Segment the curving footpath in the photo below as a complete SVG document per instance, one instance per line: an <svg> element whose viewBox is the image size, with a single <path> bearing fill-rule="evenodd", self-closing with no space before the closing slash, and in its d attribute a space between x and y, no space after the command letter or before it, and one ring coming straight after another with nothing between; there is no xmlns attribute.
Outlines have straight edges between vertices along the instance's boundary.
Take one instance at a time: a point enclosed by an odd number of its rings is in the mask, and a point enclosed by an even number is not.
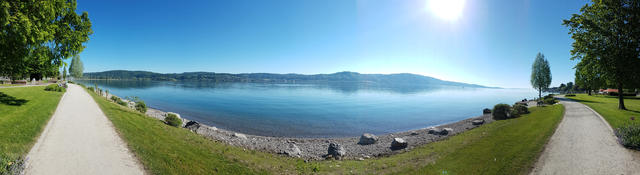
<svg viewBox="0 0 640 175"><path fill-rule="evenodd" d="M134 156L130 153L122 139L118 136L111 123L107 118L93 99L82 87L70 83L66 93L62 98L54 114L37 142L27 155L24 174L143 174L144 172Z"/></svg>
<svg viewBox="0 0 640 175"><path fill-rule="evenodd" d="M561 102L565 107L565 112L564 117L546 147L535 166L531 174L538 174L549 175L556 174L561 175L606 174L640 174L640 158L636 153L621 146L617 141L610 126L594 111L585 105L565 98L560 98Z"/></svg>

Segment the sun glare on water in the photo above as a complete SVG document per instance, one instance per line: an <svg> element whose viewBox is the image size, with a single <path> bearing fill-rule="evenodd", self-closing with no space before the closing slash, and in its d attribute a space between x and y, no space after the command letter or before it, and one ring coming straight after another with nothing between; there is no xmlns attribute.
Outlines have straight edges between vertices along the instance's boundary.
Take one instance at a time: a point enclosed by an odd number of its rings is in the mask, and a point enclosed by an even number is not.
<svg viewBox="0 0 640 175"><path fill-rule="evenodd" d="M455 21L461 17L462 17L462 15L465 3L465 0L428 0L427 7L434 15L444 20L451 21Z"/></svg>

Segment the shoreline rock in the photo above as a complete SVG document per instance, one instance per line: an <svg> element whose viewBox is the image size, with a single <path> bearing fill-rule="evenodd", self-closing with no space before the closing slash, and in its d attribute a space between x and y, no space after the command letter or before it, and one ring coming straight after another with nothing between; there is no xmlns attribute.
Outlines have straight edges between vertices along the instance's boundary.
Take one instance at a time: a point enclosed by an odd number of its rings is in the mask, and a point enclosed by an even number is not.
<svg viewBox="0 0 640 175"><path fill-rule="evenodd" d="M455 122L413 130L379 135L372 135L378 138L374 144L368 144L364 145L360 144L361 137L327 138L301 138L261 136L248 134L222 129L186 119L183 118L184 127L196 133L212 140L219 141L231 145L240 147L251 150L255 150L294 157L299 157L305 160L325 160L327 157L329 143L339 144L342 148L343 154L340 154L339 159L357 160L363 158L386 156L408 151L418 146L445 139L450 136L481 126L472 124L472 120L485 120L484 124L493 122L494 121L489 114L483 115ZM149 108L146 114L152 117L162 121L167 113L153 108ZM399 149L391 148L390 146L395 138L402 138L407 144L407 148ZM429 134L433 128L442 132L446 131L447 135L435 134ZM296 152L296 147L300 152Z"/></svg>

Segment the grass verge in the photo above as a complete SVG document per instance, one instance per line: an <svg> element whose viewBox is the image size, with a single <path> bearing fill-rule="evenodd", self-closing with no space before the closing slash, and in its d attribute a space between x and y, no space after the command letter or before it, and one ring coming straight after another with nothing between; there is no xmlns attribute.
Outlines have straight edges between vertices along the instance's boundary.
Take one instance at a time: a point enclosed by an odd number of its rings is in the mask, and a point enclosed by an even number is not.
<svg viewBox="0 0 640 175"><path fill-rule="evenodd" d="M12 165L21 163L21 159L25 156L37 140L37 136L41 133L47 122L55 111L58 104L63 93L59 92L45 91L43 86L35 87L0 88L0 174L6 173Z"/></svg>
<svg viewBox="0 0 640 175"><path fill-rule="evenodd" d="M594 95L590 96L585 94L578 94L574 97L567 97L573 99L588 106L597 112L610 124L612 128L619 128L627 125L632 123L636 124L640 124L640 98L634 97L625 97L625 106L628 110L618 110L618 97L602 95ZM635 120L631 120L631 117L635 117Z"/></svg>
<svg viewBox="0 0 640 175"><path fill-rule="evenodd" d="M442 141L422 146L411 151L391 156L360 161L315 161L307 163L299 159L289 158L256 151L250 151L210 140L186 130L169 126L158 120L108 101L87 90L91 94L103 111L113 123L117 130L148 171L154 174L281 174L307 174L311 173L328 174L480 174L522 174L527 173L562 118L564 108L560 105L530 108L531 113L515 119L497 121L480 127Z"/></svg>

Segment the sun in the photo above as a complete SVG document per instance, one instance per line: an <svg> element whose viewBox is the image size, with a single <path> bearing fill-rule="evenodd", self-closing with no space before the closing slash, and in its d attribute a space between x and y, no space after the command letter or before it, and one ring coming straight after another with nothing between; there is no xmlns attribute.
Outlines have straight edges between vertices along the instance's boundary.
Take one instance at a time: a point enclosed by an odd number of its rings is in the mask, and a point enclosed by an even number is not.
<svg viewBox="0 0 640 175"><path fill-rule="evenodd" d="M451 21L455 21L459 19L462 15L465 3L465 0L428 0L428 1L427 5L429 10L436 16L444 20Z"/></svg>

